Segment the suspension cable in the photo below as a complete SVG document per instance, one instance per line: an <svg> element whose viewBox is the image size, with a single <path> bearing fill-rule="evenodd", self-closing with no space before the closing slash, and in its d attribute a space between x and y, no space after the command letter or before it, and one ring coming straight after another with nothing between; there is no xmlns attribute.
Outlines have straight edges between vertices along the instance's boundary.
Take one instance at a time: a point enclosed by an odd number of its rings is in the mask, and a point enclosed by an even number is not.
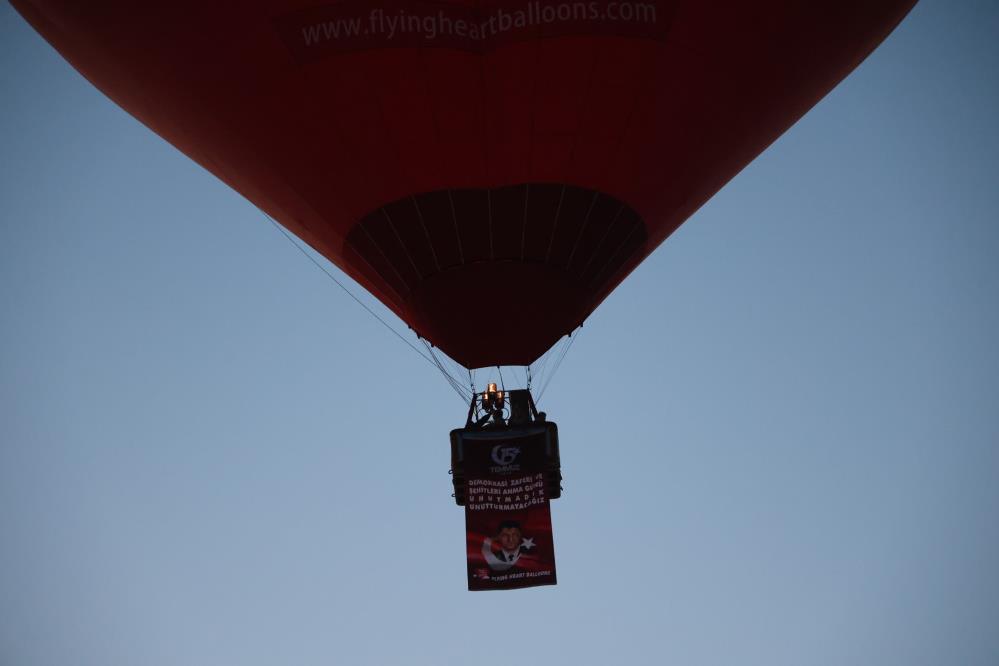
<svg viewBox="0 0 999 666"><path fill-rule="evenodd" d="M556 374L562 362L575 341L579 336L581 329L577 329L576 334L577 335L569 334L569 342L564 348L556 363L555 364L540 393L537 401L539 404L543 397L548 386Z"/></svg>
<svg viewBox="0 0 999 666"><path fill-rule="evenodd" d="M433 360L438 369L459 396L463 403L467 403L471 399L471 395L467 394L467 389L458 382L446 369L440 361L433 348L427 340L420 338Z"/></svg>
<svg viewBox="0 0 999 666"><path fill-rule="evenodd" d="M542 383L546 377L545 373L548 367L549 362L553 357L557 356L561 349L560 345L568 344L566 338L561 338L557 343L547 350L540 360L540 366L535 374L538 383Z"/></svg>
<svg viewBox="0 0 999 666"><path fill-rule="evenodd" d="M429 343L421 338L429 353L429 356L422 352L359 298L299 244L287 230L262 209L258 208L261 213L291 244L353 300L387 329L426 361L437 368L456 391L464 403L471 398L464 393L466 389L450 375L440 362Z"/></svg>

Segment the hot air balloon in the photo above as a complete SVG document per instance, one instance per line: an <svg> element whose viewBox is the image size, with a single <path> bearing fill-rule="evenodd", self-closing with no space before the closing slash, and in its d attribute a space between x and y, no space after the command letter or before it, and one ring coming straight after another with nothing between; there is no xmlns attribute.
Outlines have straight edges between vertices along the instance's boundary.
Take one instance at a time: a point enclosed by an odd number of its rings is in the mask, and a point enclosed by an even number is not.
<svg viewBox="0 0 999 666"><path fill-rule="evenodd" d="M525 0L242 0L235 2L88 0L11 0L19 12L88 80L129 113L237 191L333 263L385 304L418 335L467 368L530 364L584 321L629 273L706 201L862 62L905 16L915 0L758 0L754 2L686 0L587 1ZM473 395L465 431L526 426L550 432L528 395L517 397L517 415L496 412L496 391ZM545 465L557 465L556 445Z"/></svg>

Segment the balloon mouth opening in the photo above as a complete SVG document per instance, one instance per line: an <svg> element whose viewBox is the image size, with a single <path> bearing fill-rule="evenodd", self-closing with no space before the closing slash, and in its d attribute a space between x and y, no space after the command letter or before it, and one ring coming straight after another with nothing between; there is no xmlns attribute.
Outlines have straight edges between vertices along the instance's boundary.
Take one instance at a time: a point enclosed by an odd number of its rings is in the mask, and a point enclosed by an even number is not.
<svg viewBox="0 0 999 666"><path fill-rule="evenodd" d="M379 207L361 219L346 236L346 259L384 295L386 301L416 332L466 367L528 364L579 325L644 250L648 237L645 223L630 205L604 192L560 183L527 183L505 187L449 189L413 194Z"/></svg>

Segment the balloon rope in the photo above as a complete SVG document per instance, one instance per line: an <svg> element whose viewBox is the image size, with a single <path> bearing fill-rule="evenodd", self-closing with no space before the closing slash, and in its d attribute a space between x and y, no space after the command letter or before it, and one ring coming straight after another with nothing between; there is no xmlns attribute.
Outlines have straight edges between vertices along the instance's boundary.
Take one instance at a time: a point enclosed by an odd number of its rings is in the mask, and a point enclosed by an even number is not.
<svg viewBox="0 0 999 666"><path fill-rule="evenodd" d="M442 361L447 361L449 365L445 364L449 375L462 389L467 401L474 393L474 388L469 388L464 385L463 375L470 370L452 359L447 355L442 352L436 356Z"/></svg>
<svg viewBox="0 0 999 666"><path fill-rule="evenodd" d="M442 366L425 340L424 343L432 356L426 355L396 330L354 294L328 270L296 242L289 232L262 209L258 209L283 236L298 250L349 296L373 317L426 361L440 370L448 381L456 390L465 403L469 398L462 391L463 387L458 384Z"/></svg>
<svg viewBox="0 0 999 666"><path fill-rule="evenodd" d="M564 348L562 352L551 371L542 389L536 402L539 403L543 397L548 386L556 374L562 362L575 341L579 336L581 330L577 330L576 335L569 334L569 342Z"/></svg>
<svg viewBox="0 0 999 666"><path fill-rule="evenodd" d="M477 393L476 391L475 382L474 372L471 368L467 368L467 369L471 391L474 400ZM475 404L475 417L477 421L479 417L479 406L477 401Z"/></svg>
<svg viewBox="0 0 999 666"><path fill-rule="evenodd" d="M468 403L472 397L462 385L445 368L434 351L433 348L427 340L421 338L421 341L428 351L437 367L448 382L460 397L464 403Z"/></svg>
<svg viewBox="0 0 999 666"><path fill-rule="evenodd" d="M538 384L542 383L545 377L545 372L551 358L557 355L556 349L560 344L564 344L566 342L565 338L562 338L548 350L545 353L542 357L535 362L536 370L534 378Z"/></svg>

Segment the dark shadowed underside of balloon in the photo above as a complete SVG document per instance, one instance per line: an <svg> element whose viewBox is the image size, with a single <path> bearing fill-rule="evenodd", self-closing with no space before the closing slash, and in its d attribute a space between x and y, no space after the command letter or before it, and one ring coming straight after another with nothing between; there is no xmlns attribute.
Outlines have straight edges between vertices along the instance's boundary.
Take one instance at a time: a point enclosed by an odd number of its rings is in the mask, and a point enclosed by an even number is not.
<svg viewBox="0 0 999 666"><path fill-rule="evenodd" d="M13 0L13 4L60 53L114 101L286 226L368 289L420 334L467 367L529 363L576 326L669 234L863 60L906 14L913 0L708 2L555 2L548 0L488 2L323 2L256 0L232 3Z"/></svg>
<svg viewBox="0 0 999 666"><path fill-rule="evenodd" d="M456 189L417 194L391 203L364 217L347 235L347 259L377 274L391 290L391 297L415 310L412 327L461 359L475 359L486 350L478 350L479 344L496 345L523 336L527 327L534 342L519 364L528 364L576 324L580 323L590 310L587 296L600 288L646 242L646 227L630 207L606 194L567 185L536 183L490 189ZM463 327L457 330L439 324L448 321L460 304L469 304L461 309Z"/></svg>

